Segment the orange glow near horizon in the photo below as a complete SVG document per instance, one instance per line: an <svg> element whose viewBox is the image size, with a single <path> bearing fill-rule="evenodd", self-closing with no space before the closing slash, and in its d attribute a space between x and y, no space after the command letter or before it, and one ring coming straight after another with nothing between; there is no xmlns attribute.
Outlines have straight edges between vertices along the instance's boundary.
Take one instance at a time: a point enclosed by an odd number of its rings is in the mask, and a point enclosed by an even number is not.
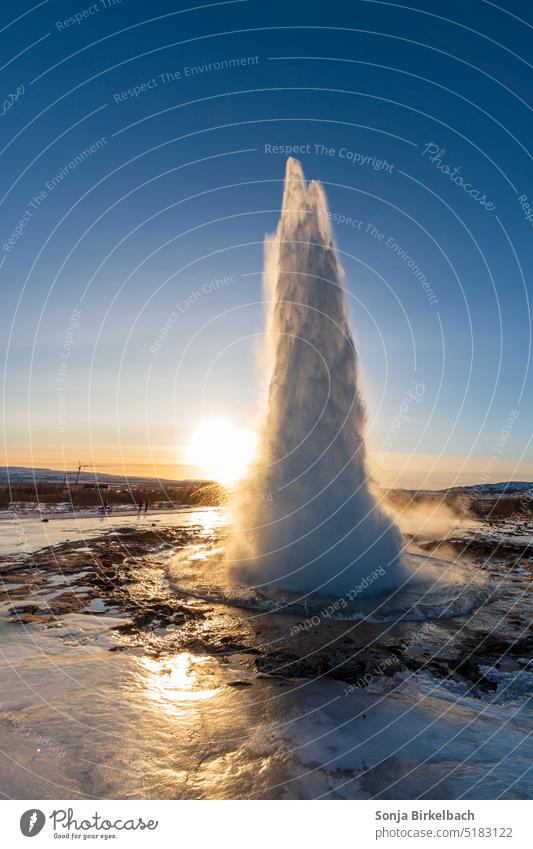
<svg viewBox="0 0 533 849"><path fill-rule="evenodd" d="M218 452L223 453L220 483L230 483L238 478L243 464L237 457L231 458L229 449L235 442L235 434L250 433L245 466L250 456L250 444L254 439L253 432L232 425L224 419L231 429L227 430L224 426L216 431L214 443L207 440L206 453L200 449L205 431L201 426L197 437L193 439L196 429L191 433L188 444L177 450L175 445L117 445L103 444L64 446L35 444L31 452L23 445L13 446L0 462L4 466L33 467L75 472L79 461L85 464L93 463L93 469L101 473L171 480L196 479L217 479ZM485 482L484 475L488 458L480 455L467 458L458 455L406 454L390 452L384 465L373 465L373 453L369 452L370 467L377 482L385 488L432 489L470 485ZM533 481L533 461L529 458L521 459L510 457L501 460L493 469L492 482L511 480ZM223 436L229 432L229 441L224 449ZM213 452L214 464L207 463ZM195 446L194 451L188 452L191 445ZM222 468L227 462L227 474Z"/></svg>

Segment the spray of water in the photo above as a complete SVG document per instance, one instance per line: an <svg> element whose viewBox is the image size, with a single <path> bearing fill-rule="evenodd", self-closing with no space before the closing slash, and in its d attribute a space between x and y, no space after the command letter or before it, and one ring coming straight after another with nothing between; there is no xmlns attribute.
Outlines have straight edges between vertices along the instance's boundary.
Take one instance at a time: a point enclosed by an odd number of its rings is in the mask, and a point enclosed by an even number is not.
<svg viewBox="0 0 533 849"><path fill-rule="evenodd" d="M275 234L266 240L264 286L268 312L266 365L268 387L268 404L261 433L259 455L246 480L239 485L235 506L236 537L230 556L240 578L259 586L328 595L379 594L397 586L409 575L401 558L402 538L398 527L380 506L372 492L365 457L365 408L359 381L357 355L347 316L342 269L334 246L324 189L317 181L306 184L300 162L290 158L287 165L281 217Z"/></svg>

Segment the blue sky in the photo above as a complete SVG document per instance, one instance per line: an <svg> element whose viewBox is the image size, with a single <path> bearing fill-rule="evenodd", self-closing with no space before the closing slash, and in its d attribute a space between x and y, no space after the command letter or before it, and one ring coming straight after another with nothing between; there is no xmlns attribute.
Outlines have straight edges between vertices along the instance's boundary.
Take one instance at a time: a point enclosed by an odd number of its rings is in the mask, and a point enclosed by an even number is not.
<svg viewBox="0 0 533 849"><path fill-rule="evenodd" d="M279 213L286 150L296 147L307 177L325 184L346 276L349 305L368 397L370 447L386 483L427 486L533 476L531 448L530 292L533 189L530 153L531 25L522 2L420 3L416 6L369 2L294 3L234 2L191 7L173 2L46 2L24 3L2 9L3 66L1 267L6 455L9 464L72 465L77 460L167 476L189 474L182 450L195 423L209 416L223 416L243 426L255 427L262 394L258 357L264 326L261 280L264 235L274 230ZM406 401L414 381L424 386L421 402Z"/></svg>

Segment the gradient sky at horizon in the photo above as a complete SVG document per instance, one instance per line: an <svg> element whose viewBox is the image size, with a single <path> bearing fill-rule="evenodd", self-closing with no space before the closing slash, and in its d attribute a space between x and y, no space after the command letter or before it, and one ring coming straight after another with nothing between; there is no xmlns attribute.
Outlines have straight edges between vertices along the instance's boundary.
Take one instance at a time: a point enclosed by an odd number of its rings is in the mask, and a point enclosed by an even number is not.
<svg viewBox="0 0 533 849"><path fill-rule="evenodd" d="M408 7L383 2L264 3L245 0L191 7L171 2L23 2L2 9L3 66L1 267L6 464L73 468L79 459L107 470L175 477L195 475L181 451L195 425L207 417L225 417L244 427L256 427L264 394L259 365L264 326L261 280L264 234L274 231L279 214L286 154L272 147L295 147L307 177L324 183L345 271L349 306L368 399L369 445L376 476L388 485L432 487L502 479L533 479L531 441L530 306L533 231L521 196L533 207L531 139L531 21L521 2L423 3ZM490 206L467 194L438 164L455 168ZM426 277L436 299L429 298L409 261ZM93 144L97 148L74 167L68 165ZM425 149L432 143L441 153L433 163ZM26 214L19 237L8 243ZM424 387L413 400L413 386Z"/></svg>

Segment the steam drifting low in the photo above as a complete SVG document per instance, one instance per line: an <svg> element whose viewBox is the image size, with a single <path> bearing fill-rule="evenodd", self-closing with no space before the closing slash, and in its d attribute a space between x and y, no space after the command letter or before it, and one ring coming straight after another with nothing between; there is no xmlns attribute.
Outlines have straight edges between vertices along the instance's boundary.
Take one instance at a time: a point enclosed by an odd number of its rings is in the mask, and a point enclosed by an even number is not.
<svg viewBox="0 0 533 849"><path fill-rule="evenodd" d="M266 369L269 388L268 405L261 433L258 459L239 488L235 506L237 530L230 558L241 579L265 588L270 587L333 596L350 592L374 573L366 594L381 593L401 584L410 574L401 559L402 537L394 521L382 510L371 491L365 456L365 408L359 384L357 355L347 316L342 270L333 241L324 188L317 182L306 183L300 163L291 157L287 163L281 217L275 234L266 240L264 286L268 308Z"/></svg>

